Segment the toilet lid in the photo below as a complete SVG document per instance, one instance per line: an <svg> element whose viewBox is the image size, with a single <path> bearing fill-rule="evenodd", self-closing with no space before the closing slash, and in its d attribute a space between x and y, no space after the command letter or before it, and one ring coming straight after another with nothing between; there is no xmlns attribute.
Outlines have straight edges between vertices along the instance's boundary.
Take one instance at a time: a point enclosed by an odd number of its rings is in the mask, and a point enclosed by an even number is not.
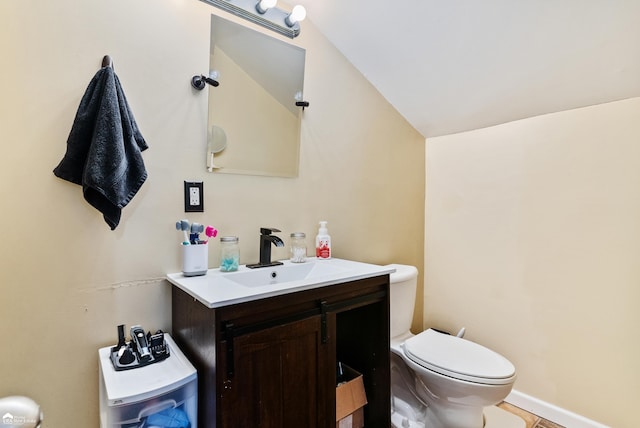
<svg viewBox="0 0 640 428"><path fill-rule="evenodd" d="M511 362L501 355L476 343L454 336L441 333L429 329L407 340L404 344L405 354L415 363L438 373L458 379L487 384L509 384L515 375L515 368Z"/></svg>

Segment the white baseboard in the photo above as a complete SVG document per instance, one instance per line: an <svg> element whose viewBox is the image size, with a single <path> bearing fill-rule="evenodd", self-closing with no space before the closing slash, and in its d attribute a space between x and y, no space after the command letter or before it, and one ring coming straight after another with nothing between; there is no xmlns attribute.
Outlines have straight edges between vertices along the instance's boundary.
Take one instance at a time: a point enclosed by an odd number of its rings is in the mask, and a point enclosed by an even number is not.
<svg viewBox="0 0 640 428"><path fill-rule="evenodd" d="M610 427L588 419L584 417L541 400L515 390L513 390L504 401L523 409L540 417L569 428L612 428Z"/></svg>

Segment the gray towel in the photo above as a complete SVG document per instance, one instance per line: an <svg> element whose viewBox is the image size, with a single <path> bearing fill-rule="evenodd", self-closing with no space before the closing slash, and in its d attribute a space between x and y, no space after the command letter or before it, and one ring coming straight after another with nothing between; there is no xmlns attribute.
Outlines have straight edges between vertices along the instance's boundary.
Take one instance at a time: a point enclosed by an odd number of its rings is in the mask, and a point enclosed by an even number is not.
<svg viewBox="0 0 640 428"><path fill-rule="evenodd" d="M133 198L148 177L141 154L148 147L139 130L121 87L120 82L112 67L103 67L92 79L81 101L69 136L65 155L53 172L58 177L82 186L85 200L103 214L104 219L113 231L119 225L122 210Z"/></svg>

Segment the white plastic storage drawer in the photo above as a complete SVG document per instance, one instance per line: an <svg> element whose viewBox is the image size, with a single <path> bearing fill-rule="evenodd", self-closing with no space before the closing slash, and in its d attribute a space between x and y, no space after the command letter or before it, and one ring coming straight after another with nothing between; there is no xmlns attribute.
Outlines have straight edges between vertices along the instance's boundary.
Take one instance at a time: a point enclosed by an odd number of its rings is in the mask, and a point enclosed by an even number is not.
<svg viewBox="0 0 640 428"><path fill-rule="evenodd" d="M197 375L195 369L178 348L170 336L165 333L165 338L171 354L167 359L144 367L121 371L114 370L110 357L110 346L99 350L100 366L100 420L101 428L141 428L151 426L165 428L197 428Z"/></svg>

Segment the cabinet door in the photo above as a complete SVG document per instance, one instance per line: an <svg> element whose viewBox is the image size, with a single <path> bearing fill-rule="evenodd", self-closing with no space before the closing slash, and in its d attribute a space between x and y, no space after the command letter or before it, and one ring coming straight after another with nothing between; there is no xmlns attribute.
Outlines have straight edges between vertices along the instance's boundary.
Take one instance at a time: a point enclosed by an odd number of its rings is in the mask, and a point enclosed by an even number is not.
<svg viewBox="0 0 640 428"><path fill-rule="evenodd" d="M303 320L281 325L234 337L232 345L224 344L233 347L233 375L225 375L220 401L221 419L223 428L255 427L266 428L317 428L330 426L327 421L329 404L334 405L333 401L327 399L327 394L332 397L331 390L335 375L328 368L329 359L328 344L323 344L321 337L321 316L314 316Z"/></svg>

